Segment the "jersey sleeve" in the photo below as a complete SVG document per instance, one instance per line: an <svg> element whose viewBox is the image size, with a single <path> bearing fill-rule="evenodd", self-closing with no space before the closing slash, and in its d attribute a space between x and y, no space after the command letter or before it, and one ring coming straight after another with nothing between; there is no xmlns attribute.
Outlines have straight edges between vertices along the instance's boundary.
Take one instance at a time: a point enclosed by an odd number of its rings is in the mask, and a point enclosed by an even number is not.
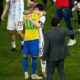
<svg viewBox="0 0 80 80"><path fill-rule="evenodd" d="M39 21L43 24L44 24L46 19L45 16L42 16Z"/></svg>

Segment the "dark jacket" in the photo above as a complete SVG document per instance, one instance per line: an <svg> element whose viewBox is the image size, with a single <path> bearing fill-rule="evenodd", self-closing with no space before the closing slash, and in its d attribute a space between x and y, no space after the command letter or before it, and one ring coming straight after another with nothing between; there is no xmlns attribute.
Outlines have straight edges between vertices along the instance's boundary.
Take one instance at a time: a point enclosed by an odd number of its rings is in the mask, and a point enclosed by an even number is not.
<svg viewBox="0 0 80 80"><path fill-rule="evenodd" d="M62 28L54 27L56 28L53 28L49 31L44 34L44 43L45 41L44 46L44 50L42 58L44 61L46 58L50 61L56 61L60 59L64 59L65 57L69 55L68 48L65 41L65 36L75 34L79 32L79 30L70 31Z"/></svg>

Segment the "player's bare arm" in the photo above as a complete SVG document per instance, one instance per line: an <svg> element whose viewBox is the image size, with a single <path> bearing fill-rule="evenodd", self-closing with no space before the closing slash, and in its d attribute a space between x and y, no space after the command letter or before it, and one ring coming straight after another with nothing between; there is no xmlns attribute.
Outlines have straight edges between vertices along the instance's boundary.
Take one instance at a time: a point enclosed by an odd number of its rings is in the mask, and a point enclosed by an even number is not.
<svg viewBox="0 0 80 80"><path fill-rule="evenodd" d="M1 19L4 20L4 18L8 10L10 5L9 2L6 2L4 9L2 14Z"/></svg>

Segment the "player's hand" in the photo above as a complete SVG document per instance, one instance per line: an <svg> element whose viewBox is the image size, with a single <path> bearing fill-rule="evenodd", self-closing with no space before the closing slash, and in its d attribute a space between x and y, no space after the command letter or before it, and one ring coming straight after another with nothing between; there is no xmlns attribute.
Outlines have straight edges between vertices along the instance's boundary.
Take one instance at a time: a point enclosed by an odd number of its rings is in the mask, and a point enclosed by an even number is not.
<svg viewBox="0 0 80 80"><path fill-rule="evenodd" d="M29 16L28 15L26 19L29 21L31 21L33 19Z"/></svg>
<svg viewBox="0 0 80 80"><path fill-rule="evenodd" d="M74 7L73 6L72 11L75 11L77 9Z"/></svg>
<svg viewBox="0 0 80 80"><path fill-rule="evenodd" d="M1 16L1 20L4 20L4 16Z"/></svg>

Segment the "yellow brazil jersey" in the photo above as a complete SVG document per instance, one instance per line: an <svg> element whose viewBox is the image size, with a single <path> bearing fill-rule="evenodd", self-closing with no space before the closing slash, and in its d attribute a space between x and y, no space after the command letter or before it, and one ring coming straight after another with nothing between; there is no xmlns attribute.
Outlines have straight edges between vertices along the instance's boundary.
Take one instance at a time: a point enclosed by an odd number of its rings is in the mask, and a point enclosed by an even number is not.
<svg viewBox="0 0 80 80"><path fill-rule="evenodd" d="M26 18L27 16L31 16L33 21L38 22L40 18L43 14L42 11L39 15L34 13L27 15L25 15L24 18L25 31L24 40L28 40L26 41L31 40L39 39L39 35L38 28L35 27L32 23L32 22L26 20Z"/></svg>

